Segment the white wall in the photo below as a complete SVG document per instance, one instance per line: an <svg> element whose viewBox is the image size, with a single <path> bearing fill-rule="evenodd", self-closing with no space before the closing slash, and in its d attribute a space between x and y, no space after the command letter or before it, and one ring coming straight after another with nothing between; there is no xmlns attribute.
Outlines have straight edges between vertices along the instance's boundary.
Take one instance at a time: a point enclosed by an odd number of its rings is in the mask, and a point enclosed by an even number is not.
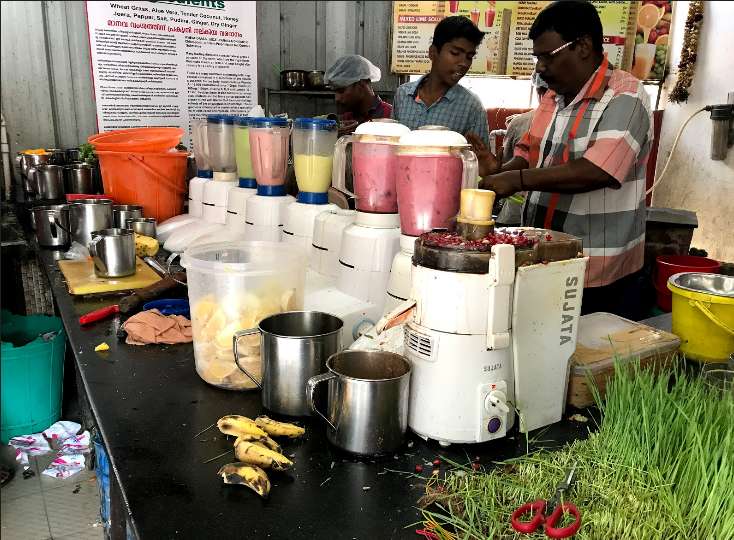
<svg viewBox="0 0 734 540"><path fill-rule="evenodd" d="M712 125L707 111L698 115L688 124L673 156L666 177L654 193L652 206L688 209L697 212L699 226L693 237L693 246L707 250L710 257L727 262L734 262L734 148L730 149L725 161L711 161L710 156L711 133ZM680 126L691 113L705 105L726 103L727 93L734 91L734 2L718 1L706 1L704 7L704 19L700 37L695 75L688 102L683 104L666 103L661 132L657 169L658 176L669 155L673 140ZM676 2L671 51L671 66L677 72L689 2ZM666 91L671 90L678 74L673 73L666 83Z"/></svg>

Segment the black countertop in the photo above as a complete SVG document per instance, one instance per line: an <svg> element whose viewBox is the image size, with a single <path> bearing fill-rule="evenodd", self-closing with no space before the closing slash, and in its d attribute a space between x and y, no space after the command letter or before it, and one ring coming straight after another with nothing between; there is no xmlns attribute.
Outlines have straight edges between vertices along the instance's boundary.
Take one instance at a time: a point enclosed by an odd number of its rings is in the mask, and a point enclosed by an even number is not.
<svg viewBox="0 0 734 540"><path fill-rule="evenodd" d="M76 299L69 295L51 251L41 251L40 258L47 272L91 406L110 458L111 466L138 538L305 538L361 539L418 538L415 531L420 514L415 505L424 490L422 479L414 476L415 466L442 456L466 464L477 455L483 465L525 453L527 437L514 431L507 439L478 445L455 445L445 449L434 442L425 442L411 434L399 453L378 459L357 459L330 446L325 437L325 425L313 419L305 419L306 437L293 442L283 441L284 453L295 461L294 469L286 473L269 473L272 485L270 497L264 501L244 486L226 486L216 474L221 465L235 459L226 456L208 464L202 462L230 449L232 445L215 427L197 437L193 436L225 414L241 414L251 417L263 413L258 392L235 392L218 389L205 383L195 372L192 345L130 347L116 338L121 316L82 328L78 323L79 315L116 302L117 297ZM591 424L564 421L549 427L540 438L546 447L586 436ZM101 342L109 343L110 351L97 354L93 349ZM423 477L431 475L431 465L424 466Z"/></svg>

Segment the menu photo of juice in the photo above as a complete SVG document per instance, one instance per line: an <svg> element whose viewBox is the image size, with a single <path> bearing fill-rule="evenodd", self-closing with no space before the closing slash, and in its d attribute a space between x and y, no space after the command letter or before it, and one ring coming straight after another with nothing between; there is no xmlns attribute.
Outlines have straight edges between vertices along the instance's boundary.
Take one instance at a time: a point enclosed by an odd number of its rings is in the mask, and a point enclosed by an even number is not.
<svg viewBox="0 0 734 540"><path fill-rule="evenodd" d="M663 79L668 47L673 5L671 1L644 0L640 2L637 18L637 30L635 40L634 58L631 73L640 80L653 79L658 80Z"/></svg>

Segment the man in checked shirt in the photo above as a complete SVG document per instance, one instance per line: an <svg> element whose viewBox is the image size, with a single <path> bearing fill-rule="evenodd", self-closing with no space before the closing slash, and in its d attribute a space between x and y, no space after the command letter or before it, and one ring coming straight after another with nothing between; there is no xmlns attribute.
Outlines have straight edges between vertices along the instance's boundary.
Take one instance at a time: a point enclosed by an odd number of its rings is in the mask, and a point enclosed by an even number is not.
<svg viewBox="0 0 734 540"><path fill-rule="evenodd" d="M610 65L602 47L602 26L596 9L589 2L568 0L552 3L538 15L529 32L536 64L536 71L549 86L539 105L528 131L516 145L513 159L503 165L488 150L479 137L469 135L480 162L481 188L494 190L500 198L518 192L529 191L523 211L523 225L562 231L582 238L585 255L589 257L581 313L606 311L637 320L644 318L644 303L640 301L645 235L645 173L652 140L652 119L647 96L640 81L629 74Z"/></svg>

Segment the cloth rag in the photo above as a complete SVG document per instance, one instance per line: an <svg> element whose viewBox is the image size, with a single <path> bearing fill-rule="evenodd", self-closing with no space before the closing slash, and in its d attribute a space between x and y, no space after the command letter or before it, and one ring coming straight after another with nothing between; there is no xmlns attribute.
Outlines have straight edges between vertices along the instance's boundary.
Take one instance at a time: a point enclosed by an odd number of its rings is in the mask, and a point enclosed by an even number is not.
<svg viewBox="0 0 734 540"><path fill-rule="evenodd" d="M163 315L157 308L141 312L131 317L122 325L127 334L126 343L132 345L188 343L192 341L192 330L190 320L180 315Z"/></svg>

